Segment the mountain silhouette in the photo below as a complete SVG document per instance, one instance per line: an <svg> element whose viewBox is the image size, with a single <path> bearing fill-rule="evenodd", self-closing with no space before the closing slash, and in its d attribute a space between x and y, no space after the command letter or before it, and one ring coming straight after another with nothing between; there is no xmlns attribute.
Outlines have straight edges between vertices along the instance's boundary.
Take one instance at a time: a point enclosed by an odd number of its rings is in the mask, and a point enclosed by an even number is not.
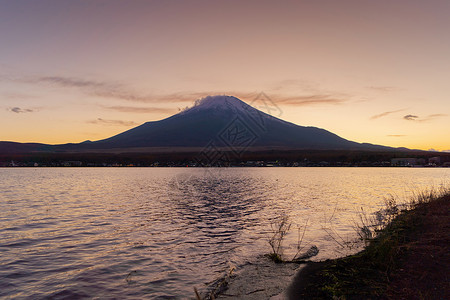
<svg viewBox="0 0 450 300"><path fill-rule="evenodd" d="M375 150L390 149L387 147L353 142L340 137L326 130L315 127L309 127L301 126L279 119L253 107L233 96L219 95L221 96L208 96L195 102L194 106L165 119L146 123L124 132L106 139L95 141L88 141L77 144L54 145L36 144L25 144L6 142L0 143L0 150L9 152L20 151L93 151L119 149L132 149L159 148L170 148L174 150L186 148L203 148L208 147L232 150L239 152L250 149L286 149L290 150L301 149L334 150Z"/></svg>
<svg viewBox="0 0 450 300"><path fill-rule="evenodd" d="M261 111L232 96L209 96L196 101L194 106L168 118L158 121L145 123L137 127L107 139L94 142L88 147L101 148L157 147L205 147L212 145L217 147L244 148L251 148L255 147L293 149L367 149L373 147L380 150L380 146L352 142L338 136L326 130L314 127L305 127L284 121Z"/></svg>

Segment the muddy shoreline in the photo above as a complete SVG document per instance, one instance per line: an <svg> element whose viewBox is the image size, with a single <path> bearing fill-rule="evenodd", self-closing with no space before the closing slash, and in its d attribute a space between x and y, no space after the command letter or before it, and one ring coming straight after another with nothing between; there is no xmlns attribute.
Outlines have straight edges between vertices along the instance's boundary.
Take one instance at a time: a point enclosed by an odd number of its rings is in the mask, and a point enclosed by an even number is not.
<svg viewBox="0 0 450 300"><path fill-rule="evenodd" d="M416 205L414 209L402 212L362 251L350 256L317 262L311 261L303 263L275 263L266 257L261 257L257 263L248 263L228 279L226 287L215 299L270 299L274 300L289 299L331 299L335 298L356 299L450 299L450 192Z"/></svg>

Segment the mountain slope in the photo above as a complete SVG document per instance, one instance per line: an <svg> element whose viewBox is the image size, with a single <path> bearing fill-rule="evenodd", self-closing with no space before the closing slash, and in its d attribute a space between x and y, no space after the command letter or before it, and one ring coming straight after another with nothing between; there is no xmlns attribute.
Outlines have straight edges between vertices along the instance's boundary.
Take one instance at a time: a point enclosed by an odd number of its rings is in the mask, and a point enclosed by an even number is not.
<svg viewBox="0 0 450 300"><path fill-rule="evenodd" d="M6 149L10 152L59 151L94 151L115 149L146 148L169 147L175 150L185 148L194 148L215 147L241 151L245 149L294 149L341 150L376 150L391 149L387 147L365 144L361 144L346 140L326 130L314 127L306 127L293 124L274 117L254 108L235 97L229 96L209 96L196 101L194 106L168 118L159 121L149 122L109 138L92 142L88 141L78 144L53 145L9 143L0 142L0 152Z"/></svg>
<svg viewBox="0 0 450 300"><path fill-rule="evenodd" d="M209 96L196 102L193 107L166 119L154 122L149 122L110 138L92 143L89 147L98 148L158 147L204 147L212 143L219 147L273 147L291 149L362 149L370 148L371 146L348 141L328 131L314 127L305 127L293 124L271 116L248 105L235 97L229 96Z"/></svg>

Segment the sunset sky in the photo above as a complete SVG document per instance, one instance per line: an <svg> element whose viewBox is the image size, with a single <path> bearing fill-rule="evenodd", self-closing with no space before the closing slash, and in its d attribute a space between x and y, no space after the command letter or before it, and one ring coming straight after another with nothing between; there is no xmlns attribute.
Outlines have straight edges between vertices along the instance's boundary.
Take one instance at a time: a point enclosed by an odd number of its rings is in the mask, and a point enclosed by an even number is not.
<svg viewBox="0 0 450 300"><path fill-rule="evenodd" d="M233 95L249 103L262 91L280 108L281 118L299 125L321 127L352 141L428 150L432 148L441 151L450 150L450 0L417 0L239 1L229 0L225 1L57 0L0 0L0 141L65 143L106 138L148 121L158 120L171 116L203 96L219 94Z"/></svg>

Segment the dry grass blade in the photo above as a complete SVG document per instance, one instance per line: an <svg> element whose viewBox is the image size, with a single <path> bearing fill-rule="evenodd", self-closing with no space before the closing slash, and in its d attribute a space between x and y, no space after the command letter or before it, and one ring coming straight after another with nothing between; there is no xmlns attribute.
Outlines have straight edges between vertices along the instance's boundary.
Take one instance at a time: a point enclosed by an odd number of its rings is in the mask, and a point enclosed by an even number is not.
<svg viewBox="0 0 450 300"><path fill-rule="evenodd" d="M269 244L272 248L272 252L269 256L276 262L283 262L282 255L282 249L283 251L282 245L285 237L288 233L291 227L291 222L290 224L287 216L282 216L276 223L271 225L273 234L269 239Z"/></svg>

